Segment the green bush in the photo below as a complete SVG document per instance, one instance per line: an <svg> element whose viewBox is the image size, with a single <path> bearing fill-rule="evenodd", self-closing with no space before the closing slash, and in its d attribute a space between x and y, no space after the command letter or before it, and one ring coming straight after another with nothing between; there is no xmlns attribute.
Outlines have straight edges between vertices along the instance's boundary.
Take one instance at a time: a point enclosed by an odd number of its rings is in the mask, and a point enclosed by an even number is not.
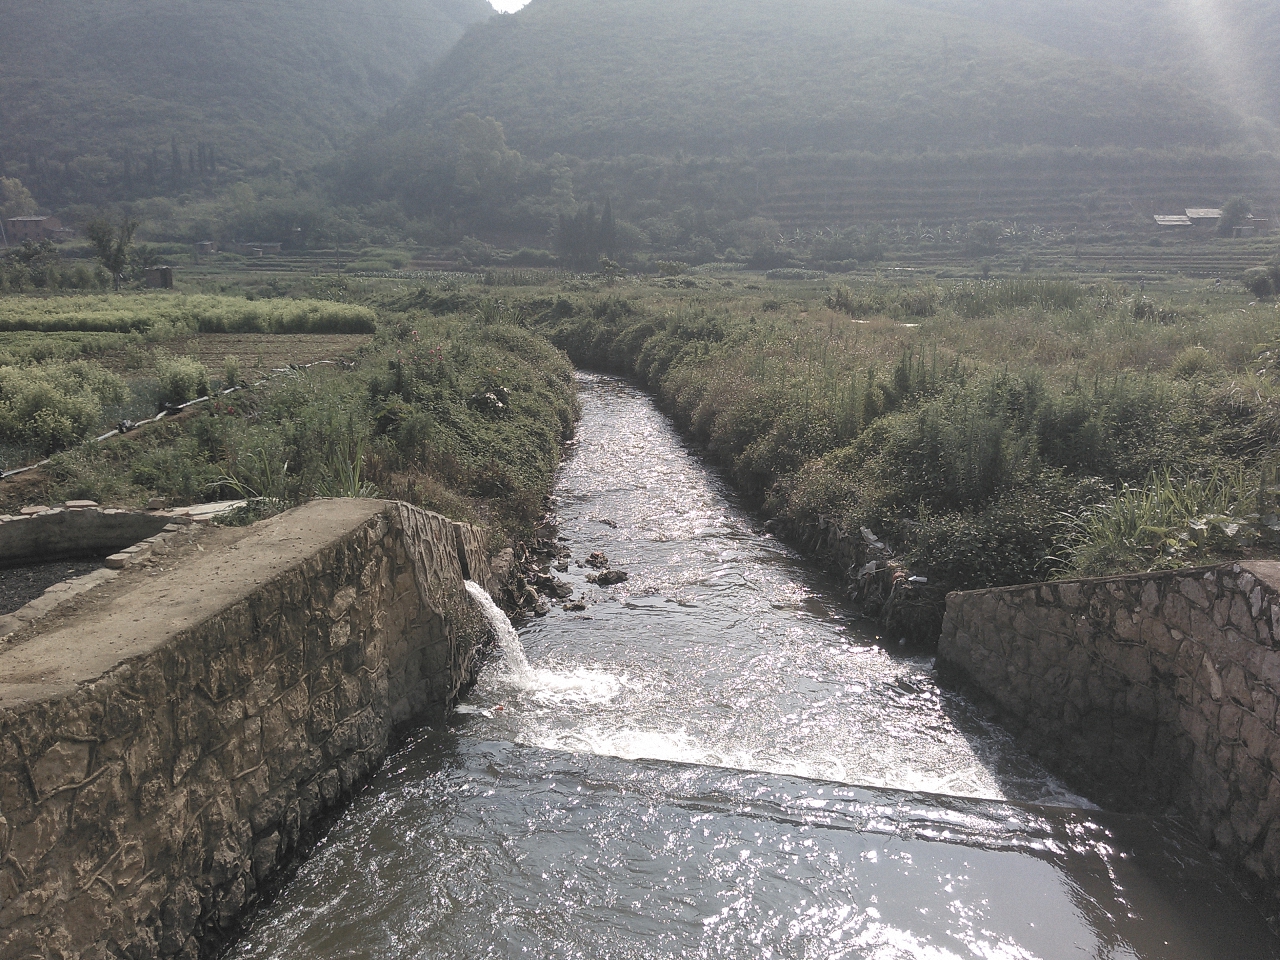
<svg viewBox="0 0 1280 960"><path fill-rule="evenodd" d="M156 367L158 383L158 402L162 407L182 404L200 397L208 396L209 390L208 370L194 357L174 357L164 354L157 354Z"/></svg>
<svg viewBox="0 0 1280 960"><path fill-rule="evenodd" d="M1263 268L1251 268L1243 275L1243 282L1247 289L1255 296L1261 299L1269 298L1276 292L1273 283L1269 270Z"/></svg>
<svg viewBox="0 0 1280 960"><path fill-rule="evenodd" d="M1243 282L1253 295L1261 299L1271 298L1280 288L1280 262L1269 265L1248 269L1243 276Z"/></svg>
<svg viewBox="0 0 1280 960"><path fill-rule="evenodd" d="M913 570L951 589L973 589L1049 580L1061 562L1053 555L1055 532L1064 529L1064 517L1071 508L1078 509L1099 493L1095 484L1072 481L1051 471L1032 482L1005 490L985 509L974 513L931 514L923 511L905 539L909 543L907 558Z"/></svg>
<svg viewBox="0 0 1280 960"><path fill-rule="evenodd" d="M41 365L0 367L0 443L30 446L42 453L50 453L70 446L93 434L101 425L104 404L117 404L125 401L129 393L123 381L100 366L86 361L61 362L53 361Z"/></svg>

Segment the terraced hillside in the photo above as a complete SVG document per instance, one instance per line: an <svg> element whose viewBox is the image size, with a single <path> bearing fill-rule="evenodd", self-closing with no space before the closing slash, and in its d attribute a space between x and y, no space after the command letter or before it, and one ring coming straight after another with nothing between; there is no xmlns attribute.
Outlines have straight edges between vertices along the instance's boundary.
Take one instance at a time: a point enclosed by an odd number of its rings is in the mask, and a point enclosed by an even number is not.
<svg viewBox="0 0 1280 960"><path fill-rule="evenodd" d="M1259 217L1280 211L1280 182L1274 154L1195 151L1166 155L1135 151L1124 155L1109 151L1040 150L1013 155L932 156L882 159L874 157L812 157L768 165L772 175L768 196L759 211L789 229L812 224L909 221L1031 220L1044 224L1064 225L1113 222L1152 224L1152 215L1197 206L1219 207L1229 196L1248 195Z"/></svg>

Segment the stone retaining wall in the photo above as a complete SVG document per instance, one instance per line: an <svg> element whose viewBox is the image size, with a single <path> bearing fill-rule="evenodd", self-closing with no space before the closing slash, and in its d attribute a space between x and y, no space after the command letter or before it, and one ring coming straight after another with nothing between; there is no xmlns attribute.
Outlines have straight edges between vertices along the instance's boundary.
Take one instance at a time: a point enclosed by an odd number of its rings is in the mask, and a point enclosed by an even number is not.
<svg viewBox="0 0 1280 960"><path fill-rule="evenodd" d="M488 630L462 590L463 563L474 580L487 581L487 563L476 531L404 505L365 500L318 501L259 524L242 540L155 577L139 575L137 588L102 602L103 609L0 653L0 957L194 957L211 954L235 929L240 915L292 860L319 823L382 761L398 730L418 719L442 716L474 671L476 647Z"/></svg>
<svg viewBox="0 0 1280 960"><path fill-rule="evenodd" d="M1006 722L1036 754L1114 808L1159 814L1173 809L1189 818L1208 842L1263 883L1273 900L1280 896L1280 738L1277 734L1277 705L1280 694L1280 563L1266 562L1106 579L1039 584L950 595L938 653L939 669L967 681L998 704Z"/></svg>
<svg viewBox="0 0 1280 960"><path fill-rule="evenodd" d="M102 508L87 502L82 505L73 502L63 507L45 508L18 515L0 515L0 567L18 566L27 563L96 556L100 557L158 534L172 521L169 516L161 513Z"/></svg>

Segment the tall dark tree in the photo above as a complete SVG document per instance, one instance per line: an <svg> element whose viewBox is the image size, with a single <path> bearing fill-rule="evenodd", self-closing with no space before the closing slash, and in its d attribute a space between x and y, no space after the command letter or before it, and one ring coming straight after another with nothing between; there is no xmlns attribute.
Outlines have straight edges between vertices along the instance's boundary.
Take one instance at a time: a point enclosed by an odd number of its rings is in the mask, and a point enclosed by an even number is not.
<svg viewBox="0 0 1280 960"><path fill-rule="evenodd" d="M175 190L180 187L183 179L183 161L176 135L171 140L171 158L170 165L172 185Z"/></svg>
<svg viewBox="0 0 1280 960"><path fill-rule="evenodd" d="M599 246L605 257L616 258L617 236L610 200L606 198L599 228Z"/></svg>
<svg viewBox="0 0 1280 960"><path fill-rule="evenodd" d="M112 277L113 289L118 291L125 269L129 262L134 236L139 222L125 218L117 227L105 218L96 218L85 225L85 233L103 267Z"/></svg>

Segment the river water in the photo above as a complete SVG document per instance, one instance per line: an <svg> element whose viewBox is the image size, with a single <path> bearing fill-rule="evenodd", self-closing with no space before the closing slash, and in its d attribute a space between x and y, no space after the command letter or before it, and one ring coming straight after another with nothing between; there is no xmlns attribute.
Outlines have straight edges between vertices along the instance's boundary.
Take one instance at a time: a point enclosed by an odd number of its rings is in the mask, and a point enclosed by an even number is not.
<svg viewBox="0 0 1280 960"><path fill-rule="evenodd" d="M447 729L423 730L397 753L231 953L237 958L716 957L1029 960L1033 958L1280 958L1280 943L1199 845L1166 823L1102 813L1057 782L961 697L936 687L928 658L900 654L854 621L835 588L738 508L726 487L693 456L643 394L613 379L584 375L579 441L562 468L556 492L561 536L573 559L560 575L588 605L579 613L557 610L524 626L505 653L492 659ZM630 579L607 589L588 583L585 559L598 550Z"/></svg>

